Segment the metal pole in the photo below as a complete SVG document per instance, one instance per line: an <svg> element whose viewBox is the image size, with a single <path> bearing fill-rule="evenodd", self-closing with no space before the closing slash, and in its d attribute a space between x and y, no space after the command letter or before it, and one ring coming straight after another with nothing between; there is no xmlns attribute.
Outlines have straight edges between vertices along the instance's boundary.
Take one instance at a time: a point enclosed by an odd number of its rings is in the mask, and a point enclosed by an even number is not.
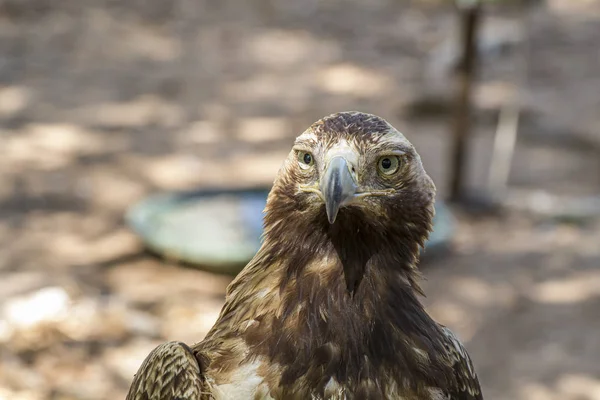
<svg viewBox="0 0 600 400"><path fill-rule="evenodd" d="M456 108L453 126L453 138L451 158L450 201L455 202L460 201L464 184L464 175L467 158L467 149L471 126L470 121L472 83L475 77L477 61L477 31L481 16L481 6L477 0L462 8L460 12L461 28L462 57L458 75L458 88L456 100Z"/></svg>

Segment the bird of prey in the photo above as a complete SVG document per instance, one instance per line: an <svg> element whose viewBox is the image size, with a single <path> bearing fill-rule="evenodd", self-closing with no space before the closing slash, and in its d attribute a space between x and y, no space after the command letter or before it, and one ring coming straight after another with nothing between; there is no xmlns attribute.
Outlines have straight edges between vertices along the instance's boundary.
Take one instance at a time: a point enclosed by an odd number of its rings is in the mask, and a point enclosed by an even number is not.
<svg viewBox="0 0 600 400"><path fill-rule="evenodd" d="M266 205L262 246L255 256L228 287L224 306L215 324L204 339L191 347L179 342L170 342L159 346L149 354L137 373L127 396L128 400L324 399L483 400L478 379L469 356L460 342L449 329L432 320L418 299L422 293L417 266L419 251L432 228L435 188L412 144L383 118L361 112L343 112L330 115L316 122L296 139L292 150L278 173Z"/></svg>

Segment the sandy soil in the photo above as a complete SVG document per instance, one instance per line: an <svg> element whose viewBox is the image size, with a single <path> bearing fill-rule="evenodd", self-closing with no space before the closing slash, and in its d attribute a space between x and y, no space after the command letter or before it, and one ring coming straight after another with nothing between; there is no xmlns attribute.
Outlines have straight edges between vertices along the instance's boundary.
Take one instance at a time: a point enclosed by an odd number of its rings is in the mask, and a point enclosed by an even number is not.
<svg viewBox="0 0 600 400"><path fill-rule="evenodd" d="M92 399L123 398L133 374L146 354L161 341L177 339L192 343L200 340L217 316L229 278L174 266L144 254L138 241L122 222L126 208L149 193L200 186L244 186L270 183L293 138L311 122L331 112L355 108L386 117L415 143L443 196L446 191L451 50L445 43L455 30L452 11L396 1L307 1L300 4L290 0L138 2L87 1L1 0L0 5L0 347L0 399ZM453 328L464 340L478 368L487 399L550 400L600 400L600 224L593 219L577 226L510 212L492 216L458 212L459 229L452 253L423 260L427 306L436 318ZM525 35L514 10L491 10L485 30L490 38L476 93L476 130L471 141L469 187L480 192L485 185L497 110L508 100L524 37L530 40L529 74L522 88L524 119L510 180L512 187L581 195L596 194L600 185L599 129L600 89L600 2L553 0L532 9Z"/></svg>

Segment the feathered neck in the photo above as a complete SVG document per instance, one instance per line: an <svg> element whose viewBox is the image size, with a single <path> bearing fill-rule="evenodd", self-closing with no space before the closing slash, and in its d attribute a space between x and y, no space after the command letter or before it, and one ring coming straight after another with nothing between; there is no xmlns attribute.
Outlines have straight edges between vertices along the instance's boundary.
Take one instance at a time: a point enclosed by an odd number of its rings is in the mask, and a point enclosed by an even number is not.
<svg viewBox="0 0 600 400"><path fill-rule="evenodd" d="M319 211L314 219L304 218L297 212L285 212L280 208L272 208L267 211L265 221L266 227L262 252L264 256L262 263L268 271L272 265L277 267L270 271L278 276L284 317L294 313L294 309L301 305L312 307L315 315L331 311L332 317L342 319L347 315L340 309L350 307L353 313L347 316L368 326L383 315L393 321L402 321L400 329L411 329L409 321L412 317L408 314L424 313L417 296L422 293L418 283L420 275L416 267L419 251L429 231L427 223L420 228L416 223L394 224L388 227L366 218L362 211L354 209L343 210L334 224L329 224L323 209ZM347 325L349 321L339 321L340 325ZM332 328L330 324L323 327L328 331ZM335 311L326 308L341 308Z"/></svg>
<svg viewBox="0 0 600 400"><path fill-rule="evenodd" d="M421 292L417 282L418 274L416 267L418 252L430 229L431 214L408 210L408 217L389 226L365 218L361 210L344 209L334 224L329 224L323 210L312 210L313 218L307 218L308 212L298 210L298 198L288 200L275 190L278 200L268 204L265 220L265 232L263 245L252 267L279 284L272 288L278 292L279 303L275 312L261 323L271 333L276 332L278 336L265 343L264 337L269 335L260 328L246 337L254 353L266 355L285 368L281 383L290 383L313 372L316 380L333 377L340 382L358 379L358 375L374 373L378 368L389 368L407 376L419 375L421 381L438 378L428 370L422 358L425 353L431 363L438 363L436 354L441 354L438 341L427 339L438 334L438 327L425 312L416 295ZM370 366L373 372L363 372Z"/></svg>
<svg viewBox="0 0 600 400"><path fill-rule="evenodd" d="M263 244L262 252L267 256L268 261L283 260L282 288L290 281L299 279L310 263L339 264L350 296L356 295L367 272L393 276L403 282L402 286L423 295L418 283L420 276L417 267L419 252L432 229L433 207L427 199L422 203L391 205L389 217L379 218L365 214L363 210L352 208L343 209L334 224L329 223L323 206L303 204L303 195L292 192L284 187L275 185L269 197L265 214Z"/></svg>

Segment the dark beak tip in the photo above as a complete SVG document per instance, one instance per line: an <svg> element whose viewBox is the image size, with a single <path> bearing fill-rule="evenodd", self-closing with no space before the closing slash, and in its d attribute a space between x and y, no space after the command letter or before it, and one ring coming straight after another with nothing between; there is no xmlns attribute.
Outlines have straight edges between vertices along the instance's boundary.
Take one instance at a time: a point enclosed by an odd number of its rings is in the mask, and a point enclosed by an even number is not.
<svg viewBox="0 0 600 400"><path fill-rule="evenodd" d="M334 223L336 219L336 215L328 214L328 221L330 224L334 224Z"/></svg>
<svg viewBox="0 0 600 400"><path fill-rule="evenodd" d="M339 209L337 204L330 203L326 203L325 208L327 219L330 224L333 224L336 220Z"/></svg>

